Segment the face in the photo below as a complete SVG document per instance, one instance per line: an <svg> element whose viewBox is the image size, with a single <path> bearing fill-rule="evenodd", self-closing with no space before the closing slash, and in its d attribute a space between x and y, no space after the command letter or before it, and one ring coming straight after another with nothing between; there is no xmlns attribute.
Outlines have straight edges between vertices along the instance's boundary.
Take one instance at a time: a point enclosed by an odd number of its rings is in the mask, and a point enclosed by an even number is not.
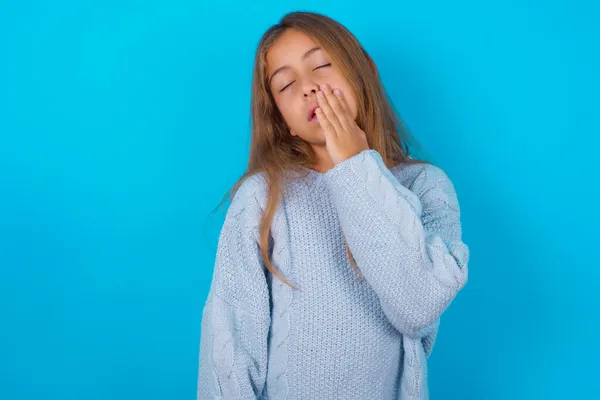
<svg viewBox="0 0 600 400"><path fill-rule="evenodd" d="M337 88L341 89L352 113L352 118L356 121L357 113L357 108L355 95L350 85L326 52L307 35L292 29L287 29L269 49L266 56L267 66L267 79L270 79L270 87L277 106L281 113L289 129L291 135L297 136L313 144L325 144L325 138L316 117L312 118L311 111L318 106L316 95L320 84L327 83L333 89Z"/></svg>

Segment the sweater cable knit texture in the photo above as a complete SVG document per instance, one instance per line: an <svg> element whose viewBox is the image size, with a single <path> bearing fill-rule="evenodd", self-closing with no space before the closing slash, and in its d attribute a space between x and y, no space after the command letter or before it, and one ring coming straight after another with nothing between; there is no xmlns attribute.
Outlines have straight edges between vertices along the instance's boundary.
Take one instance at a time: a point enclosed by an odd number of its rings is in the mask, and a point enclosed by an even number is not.
<svg viewBox="0 0 600 400"><path fill-rule="evenodd" d="M254 174L240 186L228 209L220 235L210 290L202 312L197 399L201 400L266 399L276 400L337 399L417 400L428 399L427 360L432 352L440 324L440 317L467 282L469 249L462 239L458 198L451 180L441 168L428 164L401 164L388 169L377 150L367 149L338 164L324 173L305 168L306 174L287 173L280 206L276 211L271 228L269 251L274 267L298 289L292 289L268 271L262 261L259 245L259 224L267 199L266 180L262 174ZM346 256L345 239L363 276L359 277Z"/></svg>

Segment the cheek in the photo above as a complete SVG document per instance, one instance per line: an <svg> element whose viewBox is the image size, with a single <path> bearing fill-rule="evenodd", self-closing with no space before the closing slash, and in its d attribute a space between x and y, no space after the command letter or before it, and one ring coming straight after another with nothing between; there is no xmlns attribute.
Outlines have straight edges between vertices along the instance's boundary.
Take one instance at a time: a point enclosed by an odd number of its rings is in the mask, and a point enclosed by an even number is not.
<svg viewBox="0 0 600 400"><path fill-rule="evenodd" d="M288 125L293 124L295 117L294 112L293 114L294 107L289 104L287 104L289 103L284 101L280 100L276 102L276 106L278 109L284 120Z"/></svg>
<svg viewBox="0 0 600 400"><path fill-rule="evenodd" d="M296 103L298 102L280 100L278 106L281 113L287 122L292 122L296 120L301 116L303 108L302 102Z"/></svg>
<svg viewBox="0 0 600 400"><path fill-rule="evenodd" d="M287 104L281 103L278 105L280 112L285 120L289 122L290 116L290 108L285 105Z"/></svg>

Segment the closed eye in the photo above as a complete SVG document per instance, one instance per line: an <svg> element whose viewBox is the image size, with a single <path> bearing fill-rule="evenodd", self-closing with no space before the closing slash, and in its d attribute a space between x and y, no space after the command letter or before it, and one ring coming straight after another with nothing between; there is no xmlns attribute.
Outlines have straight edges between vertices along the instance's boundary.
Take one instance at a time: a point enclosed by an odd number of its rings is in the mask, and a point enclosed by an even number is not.
<svg viewBox="0 0 600 400"><path fill-rule="evenodd" d="M315 68L314 70L315 70L326 67L331 66L331 63L327 63L327 64L322 65ZM279 92L281 93L282 92L296 81L292 81L287 85L282 88Z"/></svg>
<svg viewBox="0 0 600 400"><path fill-rule="evenodd" d="M295 82L293 81L291 82L287 85L282 88L279 92L281 93L282 92L293 83Z"/></svg>

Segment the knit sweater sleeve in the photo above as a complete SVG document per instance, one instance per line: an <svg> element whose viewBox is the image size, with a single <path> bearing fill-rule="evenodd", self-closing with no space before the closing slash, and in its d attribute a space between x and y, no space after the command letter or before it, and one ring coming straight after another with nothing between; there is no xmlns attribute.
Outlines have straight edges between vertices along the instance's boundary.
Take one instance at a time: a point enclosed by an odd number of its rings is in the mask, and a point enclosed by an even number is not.
<svg viewBox="0 0 600 400"><path fill-rule="evenodd" d="M258 231L262 210L261 199L264 195L264 187L257 175L253 175L240 186L229 207L219 237L216 258L209 293L202 312L197 398L198 400L231 399L259 399L265 386L267 369L267 343L270 324L270 298L265 267L261 259Z"/></svg>
<svg viewBox="0 0 600 400"><path fill-rule="evenodd" d="M325 177L338 213L343 232L353 256L364 277L377 294L383 310L391 323L403 334L414 338L428 336L434 339L440 317L467 281L469 248L461 239L460 211L457 196L452 182L442 169L430 164L424 164L410 189L402 185L385 164L379 152L373 149L367 149L339 163L326 173Z"/></svg>

